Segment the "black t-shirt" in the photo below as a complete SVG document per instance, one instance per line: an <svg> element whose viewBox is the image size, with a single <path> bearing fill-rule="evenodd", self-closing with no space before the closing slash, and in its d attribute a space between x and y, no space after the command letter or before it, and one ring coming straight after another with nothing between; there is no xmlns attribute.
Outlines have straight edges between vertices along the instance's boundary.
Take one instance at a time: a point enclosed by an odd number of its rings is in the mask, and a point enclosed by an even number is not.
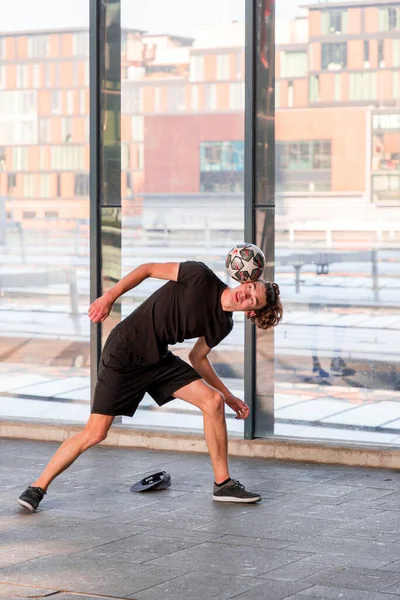
<svg viewBox="0 0 400 600"><path fill-rule="evenodd" d="M211 348L217 345L231 332L233 325L232 312L223 311L221 304L221 294L227 286L203 263L192 261L180 262L177 282L169 281L154 293L116 327L119 333L129 345L135 354L154 364L168 352L168 346L185 340L204 336L207 344Z"/></svg>

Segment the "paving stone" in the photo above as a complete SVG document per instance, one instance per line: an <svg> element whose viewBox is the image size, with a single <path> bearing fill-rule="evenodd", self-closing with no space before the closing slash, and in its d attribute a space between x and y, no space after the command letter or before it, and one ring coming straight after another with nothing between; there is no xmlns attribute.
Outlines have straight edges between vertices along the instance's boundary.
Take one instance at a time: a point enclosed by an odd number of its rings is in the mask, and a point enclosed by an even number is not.
<svg viewBox="0 0 400 600"><path fill-rule="evenodd" d="M239 574L255 576L266 571L301 559L306 556L305 554L280 550L273 550L265 548L258 548L246 547L245 554L240 547L230 546L228 553L225 545L206 542L182 551L148 562L148 566L156 568L160 566L171 568L183 567L185 571L194 570L200 565L202 569L212 572Z"/></svg>
<svg viewBox="0 0 400 600"><path fill-rule="evenodd" d="M259 586L260 582L256 578L201 572L197 571L178 577L171 581L150 588L134 595L135 600L202 600L214 598L220 600L227 600L243 592Z"/></svg>
<svg viewBox="0 0 400 600"><path fill-rule="evenodd" d="M26 599L29 598L40 598L52 593L57 592L57 590L26 586L21 586L10 584L4 584L0 582L0 598L5 598L8 600ZM59 600L61 596L57 594L55 597Z"/></svg>
<svg viewBox="0 0 400 600"><path fill-rule="evenodd" d="M65 591L92 594L118 596L132 596L137 592L170 580L183 575L187 572L184 568L173 569L162 567L156 569L126 561L122 558L118 561L108 561L101 557L84 559L79 553L71 556L48 556L29 561L19 565L3 569L0 572L2 582L7 583L33 585L40 587L65 590Z"/></svg>
<svg viewBox="0 0 400 600"><path fill-rule="evenodd" d="M359 590L347 589L340 587L328 587L320 585L317 585L300 592L296 598L289 597L287 600L315 600L315 598L320 598L323 600L400 600L400 596L379 592L371 592L364 590Z"/></svg>
<svg viewBox="0 0 400 600"><path fill-rule="evenodd" d="M348 554L337 555L329 554L320 554L313 554L302 560L302 562L319 564L329 566L340 566L371 569L378 568L385 568L392 561L388 558L380 561L374 558L364 558L355 553L349 556Z"/></svg>
<svg viewBox="0 0 400 600"><path fill-rule="evenodd" d="M334 587L339 583L341 588L351 588L359 590L372 591L381 591L393 585L400 582L400 573L396 573L392 572L375 569L360 569L344 567L334 568L307 578L306 581L314 585L318 584L328 587Z"/></svg>
<svg viewBox="0 0 400 600"><path fill-rule="evenodd" d="M307 563L300 560L278 568L259 575L259 577L264 577L268 579L287 581L297 581L322 572L326 571L329 567L314 563Z"/></svg>
<svg viewBox="0 0 400 600"><path fill-rule="evenodd" d="M285 600L290 597L308 587L309 587L309 584L304 584L301 582L288 582L268 580L264 580L263 584L256 588L233 597L236 600Z"/></svg>
<svg viewBox="0 0 400 600"><path fill-rule="evenodd" d="M380 563L387 564L395 560L400 559L400 545L395 543L386 543L362 540L340 539L331 537L328 535L323 535L300 543L290 545L287 549L320 554L327 556L339 556L351 559L354 557L376 561L378 568Z"/></svg>

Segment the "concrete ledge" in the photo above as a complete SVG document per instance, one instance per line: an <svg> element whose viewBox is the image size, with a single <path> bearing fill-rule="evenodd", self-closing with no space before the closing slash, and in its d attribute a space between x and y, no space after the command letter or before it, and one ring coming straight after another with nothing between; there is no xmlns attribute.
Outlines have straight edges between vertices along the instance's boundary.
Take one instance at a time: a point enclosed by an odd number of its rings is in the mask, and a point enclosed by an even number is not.
<svg viewBox="0 0 400 600"><path fill-rule="evenodd" d="M229 439L229 456L304 462L393 469L400 469L400 448L381 445L356 445L334 442L326 442L277 438L249 440L233 437ZM101 445L128 448L139 448L152 450L189 453L207 453L207 448L203 437L199 434L167 432L151 430L141 430L118 426L111 429L107 438ZM2 420L0 424L0 438L62 442L82 430L81 426L58 423L35 423L20 421Z"/></svg>

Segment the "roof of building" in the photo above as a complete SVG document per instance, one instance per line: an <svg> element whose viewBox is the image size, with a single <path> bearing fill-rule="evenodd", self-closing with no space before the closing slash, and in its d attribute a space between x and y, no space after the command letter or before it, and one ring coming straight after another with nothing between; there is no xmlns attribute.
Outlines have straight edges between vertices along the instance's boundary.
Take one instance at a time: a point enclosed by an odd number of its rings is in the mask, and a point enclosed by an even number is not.
<svg viewBox="0 0 400 600"><path fill-rule="evenodd" d="M41 35L61 34L76 33L89 33L89 28L83 26L81 27L52 28L50 29L36 29L32 30L0 31L0 37L24 36ZM143 30L131 28L121 28L121 31L125 33L140 33L144 34L146 32Z"/></svg>
<svg viewBox="0 0 400 600"><path fill-rule="evenodd" d="M327 8L344 8L367 7L371 6L371 7L383 5L399 4L399 0L354 0L322 1L319 2L302 5L301 4L300 8L306 8L310 10L321 10Z"/></svg>

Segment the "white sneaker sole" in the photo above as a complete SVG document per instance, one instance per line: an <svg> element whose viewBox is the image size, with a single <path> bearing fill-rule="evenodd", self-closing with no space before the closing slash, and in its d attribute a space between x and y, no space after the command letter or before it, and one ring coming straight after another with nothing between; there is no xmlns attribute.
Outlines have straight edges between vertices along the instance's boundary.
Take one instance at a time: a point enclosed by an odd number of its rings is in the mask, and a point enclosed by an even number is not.
<svg viewBox="0 0 400 600"><path fill-rule="evenodd" d="M224 502L245 503L255 503L261 501L261 496L260 496L253 498L241 498L229 497L217 496L213 495L213 500L219 502Z"/></svg>
<svg viewBox="0 0 400 600"><path fill-rule="evenodd" d="M17 501L20 505L28 510L33 513L36 509L31 505L23 500L22 500L18 498Z"/></svg>

